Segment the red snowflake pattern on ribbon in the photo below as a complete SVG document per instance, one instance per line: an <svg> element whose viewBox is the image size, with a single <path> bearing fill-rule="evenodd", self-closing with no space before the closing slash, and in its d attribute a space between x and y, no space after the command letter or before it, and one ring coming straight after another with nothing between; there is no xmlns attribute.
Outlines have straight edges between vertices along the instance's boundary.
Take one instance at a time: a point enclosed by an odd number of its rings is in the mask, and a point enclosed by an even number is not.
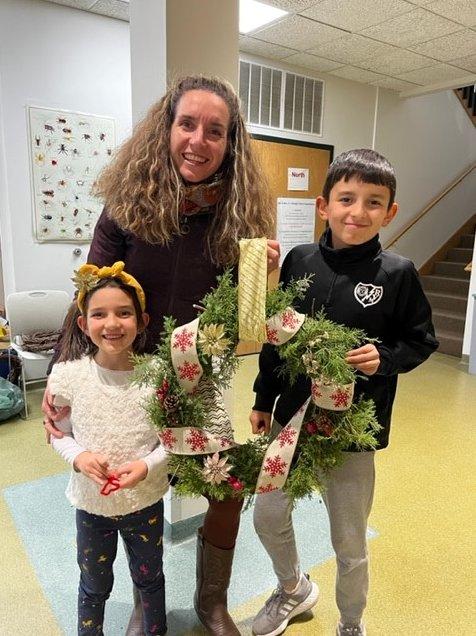
<svg viewBox="0 0 476 636"><path fill-rule="evenodd" d="M285 475L285 468L287 467L287 463L281 459L280 455L276 455L274 458L268 457L265 462L264 471L274 477L278 475Z"/></svg>
<svg viewBox="0 0 476 636"><path fill-rule="evenodd" d="M184 379L192 381L198 376L200 372L200 368L198 364L185 361L182 366L178 366L178 370L180 379Z"/></svg>
<svg viewBox="0 0 476 636"><path fill-rule="evenodd" d="M190 429L190 434L185 438L185 442L190 445L193 451L204 451L206 447L207 442L207 438L200 429Z"/></svg>
<svg viewBox="0 0 476 636"><path fill-rule="evenodd" d="M281 448L287 445L291 445L294 443L294 439L297 433L296 429L284 427L276 438L279 442Z"/></svg>
<svg viewBox="0 0 476 636"><path fill-rule="evenodd" d="M279 344L279 340L277 336L278 332L277 329L269 328L271 327L266 326L267 342L271 344Z"/></svg>
<svg viewBox="0 0 476 636"><path fill-rule="evenodd" d="M258 493L262 494L264 493L268 493L278 489L275 485L274 487L271 483L268 483L268 484L260 486L259 485L258 492Z"/></svg>
<svg viewBox="0 0 476 636"><path fill-rule="evenodd" d="M159 433L159 437L164 447L170 449L177 443L177 438L175 437L170 429L164 429L163 433Z"/></svg>
<svg viewBox="0 0 476 636"><path fill-rule="evenodd" d="M334 403L334 406L338 407L343 405L344 407L348 406L350 396L348 391L340 388L337 388L330 396Z"/></svg>
<svg viewBox="0 0 476 636"><path fill-rule="evenodd" d="M311 387L312 397L315 400L322 397L322 394L320 390L319 391L319 386L318 384L313 382Z"/></svg>
<svg viewBox="0 0 476 636"><path fill-rule="evenodd" d="M281 321L282 320L283 327L289 327L290 329L294 329L298 326L299 322L299 320L296 316L294 312L291 310L285 310L282 315Z"/></svg>
<svg viewBox="0 0 476 636"><path fill-rule="evenodd" d="M225 437L220 437L219 439L221 447L223 448L227 447L231 444L231 440Z"/></svg>
<svg viewBox="0 0 476 636"><path fill-rule="evenodd" d="M172 346L175 349L179 349L183 353L188 349L193 346L194 338L194 334L192 331L188 331L185 326L181 331L174 334L174 338Z"/></svg>

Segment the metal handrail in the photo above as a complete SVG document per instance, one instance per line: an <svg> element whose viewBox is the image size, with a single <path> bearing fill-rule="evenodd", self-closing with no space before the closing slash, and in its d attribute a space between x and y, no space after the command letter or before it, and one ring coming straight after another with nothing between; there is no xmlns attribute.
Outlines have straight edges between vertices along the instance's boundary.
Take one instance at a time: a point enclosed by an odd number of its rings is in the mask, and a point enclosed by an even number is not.
<svg viewBox="0 0 476 636"><path fill-rule="evenodd" d="M390 242L384 246L386 250L393 245L425 215L445 196L471 172L476 168L476 163L467 169L460 175L447 187L433 200L409 223L398 233L396 237L392 238Z"/></svg>

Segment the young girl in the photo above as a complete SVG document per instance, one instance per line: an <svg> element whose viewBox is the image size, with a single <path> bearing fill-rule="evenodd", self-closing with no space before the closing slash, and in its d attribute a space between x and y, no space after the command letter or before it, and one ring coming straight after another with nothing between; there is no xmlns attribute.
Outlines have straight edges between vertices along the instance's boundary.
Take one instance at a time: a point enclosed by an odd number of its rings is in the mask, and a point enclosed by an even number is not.
<svg viewBox="0 0 476 636"><path fill-rule="evenodd" d="M69 500L76 508L77 542L77 558L80 569L78 597L78 634L102 635L105 603L113 587L113 568L119 531L126 547L132 580L139 591L142 605L144 634L166 634L165 594L162 568L163 496L167 489L166 455L141 405L147 394L146 389L130 384L132 368L130 354L140 350L148 318L145 312L145 297L142 288L134 278L123 271L124 263L118 262L111 267L81 266L74 280L78 288L76 318L70 313L60 361L53 367L48 384L56 404L71 406L70 419L59 422L65 437L52 440L54 448L74 467L66 493Z"/></svg>

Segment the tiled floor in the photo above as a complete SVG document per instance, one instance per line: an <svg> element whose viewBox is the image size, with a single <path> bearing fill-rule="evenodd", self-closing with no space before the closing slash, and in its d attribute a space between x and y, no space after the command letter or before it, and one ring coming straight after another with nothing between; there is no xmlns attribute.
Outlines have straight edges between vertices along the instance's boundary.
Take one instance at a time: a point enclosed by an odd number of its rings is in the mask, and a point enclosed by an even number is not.
<svg viewBox="0 0 476 636"><path fill-rule="evenodd" d="M476 421L476 376L469 376L464 365L454 358L436 353L425 365L401 379L394 417L392 440L389 449L378 453L376 496L370 524L375 535L370 542L372 581L366 620L369 636L397 634L448 636L465 633L474 605L474 553L472 541L475 512L470 487L473 476L474 425ZM75 633L59 626L74 623L74 606L70 607L76 585L76 574L72 572L62 579L55 573L53 553L65 543L62 514L74 516L58 492L47 485L61 482L61 477L46 479L65 471L64 464L44 442L37 395L32 398L32 419L24 421L17 419L0 424L0 490L7 489L0 498L0 634L7 636L30 634L49 636ZM306 563L313 578L321 587L321 598L314 612L291 624L286 633L302 636L333 633L337 614L333 597L335 567L329 551L325 515L320 516L318 502L310 503L312 510L302 505L295 516ZM245 517L242 525L230 598L233 613L243 634L250 634L251 619L271 589L273 578L252 532L250 520ZM248 433L247 414L252 401L251 384L256 368L256 358L251 356L244 359L234 383L235 419L238 439L243 439ZM204 632L187 628L193 623L190 599L175 591L168 600L172 611L170 636ZM118 599L108 636L124 633L123 617L128 613L128 583L123 572L117 571ZM188 586L193 587L193 542L189 542L181 555L172 547L168 577L183 576L182 568L189 569ZM22 520L12 516L12 495L21 499ZM258 550L259 567L247 563L252 550ZM27 545L33 541L41 557L32 556ZM318 533L307 520L310 515L317 516ZM70 549L70 561L74 563L74 546L68 538ZM43 564L40 574L36 561L39 557ZM50 601L57 585L59 597ZM50 508L42 503L50 496ZM260 578L250 578L259 569ZM183 554L189 553L190 565ZM126 568L118 562L118 571ZM45 516L38 522L40 511Z"/></svg>

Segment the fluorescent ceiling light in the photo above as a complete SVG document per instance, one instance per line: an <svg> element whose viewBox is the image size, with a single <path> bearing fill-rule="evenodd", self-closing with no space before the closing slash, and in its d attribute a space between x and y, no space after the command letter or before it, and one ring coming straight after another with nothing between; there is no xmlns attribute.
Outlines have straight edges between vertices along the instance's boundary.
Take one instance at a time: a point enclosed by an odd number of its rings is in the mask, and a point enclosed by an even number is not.
<svg viewBox="0 0 476 636"><path fill-rule="evenodd" d="M255 0L240 0L239 11L239 32L245 34L250 32L273 21L287 14L288 12L262 3Z"/></svg>

